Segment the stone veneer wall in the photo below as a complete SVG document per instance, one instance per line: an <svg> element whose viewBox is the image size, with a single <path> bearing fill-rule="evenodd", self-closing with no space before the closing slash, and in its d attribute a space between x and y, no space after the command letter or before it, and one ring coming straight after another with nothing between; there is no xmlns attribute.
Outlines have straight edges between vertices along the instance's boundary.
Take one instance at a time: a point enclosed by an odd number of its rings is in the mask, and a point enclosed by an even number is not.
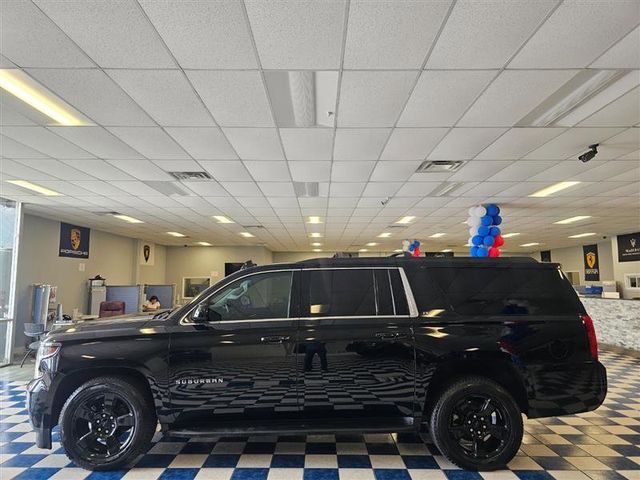
<svg viewBox="0 0 640 480"><path fill-rule="evenodd" d="M598 343L640 351L640 300L623 300L581 297L580 299L594 322Z"/></svg>

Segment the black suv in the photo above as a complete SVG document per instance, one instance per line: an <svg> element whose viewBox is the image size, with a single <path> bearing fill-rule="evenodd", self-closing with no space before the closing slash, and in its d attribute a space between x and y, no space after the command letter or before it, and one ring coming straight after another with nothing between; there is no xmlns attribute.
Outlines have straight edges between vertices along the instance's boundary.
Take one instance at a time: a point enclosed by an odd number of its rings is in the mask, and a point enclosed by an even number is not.
<svg viewBox="0 0 640 480"><path fill-rule="evenodd" d="M60 423L62 445L73 462L87 469L113 469L132 464L147 450L157 425L173 436L199 437L217 435L306 432L427 432L440 451L454 463L466 469L487 470L503 467L517 453L523 434L522 413L532 418L585 412L599 407L606 395L606 371L599 361L593 323L558 265L523 258L485 259L473 258L364 258L356 259L321 259L251 268L233 274L201 294L193 302L170 313L152 318L91 321L51 332L43 342L37 360L37 377L28 385L28 408L39 448L51 448L51 428Z"/></svg>

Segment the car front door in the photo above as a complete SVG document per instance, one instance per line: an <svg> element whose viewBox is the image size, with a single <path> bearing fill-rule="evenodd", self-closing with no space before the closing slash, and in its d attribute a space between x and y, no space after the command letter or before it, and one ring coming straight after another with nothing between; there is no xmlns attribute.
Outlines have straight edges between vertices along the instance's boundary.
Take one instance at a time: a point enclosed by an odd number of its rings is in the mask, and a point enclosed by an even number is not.
<svg viewBox="0 0 640 480"><path fill-rule="evenodd" d="M228 421L236 424L267 419L274 420L293 417L299 412L295 379L295 348L298 311L298 292L299 272L292 270L248 273L211 294L190 314L183 318L171 338L170 357L170 402L176 414L174 428L208 429L212 425L219 429Z"/></svg>
<svg viewBox="0 0 640 480"><path fill-rule="evenodd" d="M415 381L415 364L411 319L398 268L328 268L304 270L301 288L301 318L297 351L298 380L302 413L305 419L340 419L347 424L351 420L359 423L365 418L388 422L406 423L413 417Z"/></svg>

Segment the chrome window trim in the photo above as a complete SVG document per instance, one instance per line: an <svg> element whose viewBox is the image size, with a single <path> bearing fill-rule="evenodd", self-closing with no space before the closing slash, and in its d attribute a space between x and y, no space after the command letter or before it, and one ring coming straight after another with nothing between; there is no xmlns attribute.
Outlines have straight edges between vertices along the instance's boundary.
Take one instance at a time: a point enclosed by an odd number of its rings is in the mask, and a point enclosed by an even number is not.
<svg viewBox="0 0 640 480"><path fill-rule="evenodd" d="M409 307L409 316L413 318L418 316L419 312L412 292L411 287L405 272L403 268L399 268L399 271L404 289L405 291L405 295L407 299Z"/></svg>

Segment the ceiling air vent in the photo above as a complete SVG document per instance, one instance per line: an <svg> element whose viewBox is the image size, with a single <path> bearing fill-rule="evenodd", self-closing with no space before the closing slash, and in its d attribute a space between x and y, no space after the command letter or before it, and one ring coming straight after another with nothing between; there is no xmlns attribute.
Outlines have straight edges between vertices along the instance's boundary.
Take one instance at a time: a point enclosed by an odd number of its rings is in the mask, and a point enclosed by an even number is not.
<svg viewBox="0 0 640 480"><path fill-rule="evenodd" d="M178 180L183 181L198 181L213 180L212 176L208 173L204 171L173 171L168 173Z"/></svg>
<svg viewBox="0 0 640 480"><path fill-rule="evenodd" d="M178 182L168 181L144 181L143 183L149 187L164 195L169 196L175 195L178 196L187 196L193 194L183 188Z"/></svg>
<svg viewBox="0 0 640 480"><path fill-rule="evenodd" d="M304 197L302 198L311 197L319 197L319 182L298 182L294 181L294 190L297 197Z"/></svg>
<svg viewBox="0 0 640 480"><path fill-rule="evenodd" d="M452 173L457 171L463 166L464 162L462 161L425 161L417 168L416 173Z"/></svg>

